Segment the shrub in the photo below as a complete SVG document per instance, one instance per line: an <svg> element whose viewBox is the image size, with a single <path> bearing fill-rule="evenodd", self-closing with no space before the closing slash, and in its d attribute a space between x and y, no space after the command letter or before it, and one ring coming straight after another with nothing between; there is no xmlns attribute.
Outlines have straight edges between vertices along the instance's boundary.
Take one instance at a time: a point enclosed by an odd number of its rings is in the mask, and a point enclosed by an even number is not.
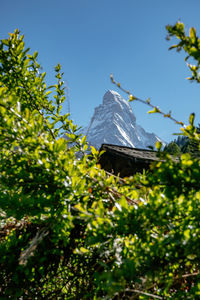
<svg viewBox="0 0 200 300"><path fill-rule="evenodd" d="M194 299L200 295L199 274L200 229L199 224L200 215L199 160L183 153L178 162L174 161L169 154L158 151L162 160L152 166L153 172L123 179L109 175L98 166L99 152L92 148L92 158L87 153L86 138L77 134L77 126L73 124L69 116L61 113L62 104L65 99L60 64L55 68L57 83L51 87L45 85L45 73L40 73L40 67L37 62L37 53L29 54L29 49L24 49L23 37L17 29L8 39L1 41L0 50L0 216L0 291L2 299L151 299ZM195 72L199 66L199 41L193 28L190 32L190 38L185 35L182 23L178 23L174 26L168 26L169 35L178 35L181 41L178 45L178 49L183 48L198 61L196 68L191 68L193 76L192 80L200 81ZM182 128L182 134L193 139L199 144L200 136L194 125L194 116L190 115L189 125ZM68 140L59 137L67 131ZM131 100L138 99L131 96Z"/></svg>

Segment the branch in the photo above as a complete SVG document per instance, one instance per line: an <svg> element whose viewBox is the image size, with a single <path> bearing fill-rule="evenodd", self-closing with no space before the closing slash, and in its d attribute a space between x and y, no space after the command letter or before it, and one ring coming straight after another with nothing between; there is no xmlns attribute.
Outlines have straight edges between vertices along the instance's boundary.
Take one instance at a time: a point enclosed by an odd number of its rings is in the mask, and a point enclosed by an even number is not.
<svg viewBox="0 0 200 300"><path fill-rule="evenodd" d="M152 114L153 113L158 113L162 115L163 117L168 118L177 124L182 126L185 127L185 125L182 121L178 121L178 120L171 116L171 112L167 113L166 113L161 110L156 106L152 104L151 105L150 99L144 100L137 97L130 93L131 92L127 90L122 87L121 87L120 83L117 83L114 79L113 75L111 74L110 76L111 82L115 85L121 90L125 93L129 95L129 101L137 101L142 103L152 108L153 108Z"/></svg>
<svg viewBox="0 0 200 300"><path fill-rule="evenodd" d="M43 228L39 230L34 238L31 240L30 245L28 248L21 252L19 260L19 264L22 265L26 265L29 258L29 257L34 255L34 252L38 245L43 239L43 238L49 234L49 230L47 228Z"/></svg>
<svg viewBox="0 0 200 300"><path fill-rule="evenodd" d="M199 275L200 273L198 272L193 272L195 273L187 274L182 275L182 278L185 278Z"/></svg>
<svg viewBox="0 0 200 300"><path fill-rule="evenodd" d="M109 188L108 186L104 186L102 182L98 182L99 181L97 179L90 177L90 179L91 179L95 182L97 182L99 183L99 187L100 186L103 188L105 188L109 195L110 192L113 196L117 196L119 198L123 196L125 197L128 203L131 203L137 205L139 204L139 201L134 199L132 199L129 197L124 195L115 189L113 188Z"/></svg>
<svg viewBox="0 0 200 300"><path fill-rule="evenodd" d="M127 289L124 291L129 292L131 292L144 295L147 296L157 299L163 299L163 297L156 295L148 293L135 289Z"/></svg>

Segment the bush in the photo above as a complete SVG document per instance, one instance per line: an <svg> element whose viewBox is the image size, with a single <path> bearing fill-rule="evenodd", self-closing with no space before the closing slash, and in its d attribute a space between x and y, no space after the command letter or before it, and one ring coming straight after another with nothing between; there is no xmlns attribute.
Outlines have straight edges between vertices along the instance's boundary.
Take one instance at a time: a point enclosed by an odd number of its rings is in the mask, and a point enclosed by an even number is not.
<svg viewBox="0 0 200 300"><path fill-rule="evenodd" d="M99 168L98 161L99 153L92 147L92 159L87 153L86 138L77 134L77 126L73 124L69 116L61 113L62 104L65 99L60 64L55 68L57 83L51 87L45 85L45 73L41 74L37 60L37 53L29 55L29 49L25 50L23 38L17 30L7 39L1 41L0 50L0 206L0 278L1 284L0 289L1 299L154 299L195 299L200 295L199 274L200 229L199 224L200 215L199 160L183 153L178 162L174 161L168 153L158 151L161 161L151 166L153 172L123 179L109 175ZM190 38L185 35L182 23L178 23L174 26L168 26L169 35L177 35L181 40L177 48L183 48L198 61L195 71L198 67L200 57L192 48L200 46L194 28L190 32ZM182 128L182 134L193 139L199 146L200 134L195 130L193 114L188 125ZM67 131L68 140L60 138ZM195 72L191 80L199 80Z"/></svg>

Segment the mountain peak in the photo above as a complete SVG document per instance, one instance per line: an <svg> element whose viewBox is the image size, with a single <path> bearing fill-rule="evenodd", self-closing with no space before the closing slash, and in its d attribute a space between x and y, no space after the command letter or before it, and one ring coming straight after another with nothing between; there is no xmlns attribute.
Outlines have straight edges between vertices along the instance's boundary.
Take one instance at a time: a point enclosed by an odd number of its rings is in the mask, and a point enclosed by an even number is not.
<svg viewBox="0 0 200 300"><path fill-rule="evenodd" d="M104 94L103 99L103 104L106 104L112 102L112 101L116 101L116 99L121 97L120 94L119 94L116 92L112 90L109 90Z"/></svg>
<svg viewBox="0 0 200 300"><path fill-rule="evenodd" d="M123 98L120 94L112 90L108 90L103 97L103 103L95 108L94 114L91 120L86 133L89 144L99 149L103 143L112 144L131 147L134 148L148 148L148 146L154 146L156 141L162 141L153 133L149 133L144 130L141 126L136 123L136 118L128 101Z"/></svg>
<svg viewBox="0 0 200 300"><path fill-rule="evenodd" d="M124 99L123 99L121 95L115 91L111 90L109 90L104 94L103 99L103 105L116 104L120 105L122 109L124 105L126 107L128 108L129 106L128 102Z"/></svg>

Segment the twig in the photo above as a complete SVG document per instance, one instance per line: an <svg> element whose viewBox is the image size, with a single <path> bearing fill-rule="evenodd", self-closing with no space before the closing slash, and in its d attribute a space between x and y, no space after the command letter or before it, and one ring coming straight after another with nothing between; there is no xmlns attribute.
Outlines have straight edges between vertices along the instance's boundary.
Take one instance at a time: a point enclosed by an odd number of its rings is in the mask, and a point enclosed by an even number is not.
<svg viewBox="0 0 200 300"><path fill-rule="evenodd" d="M162 115L167 118L168 118L173 121L177 124L185 127L185 125L182 121L178 121L178 120L171 116L171 112L167 113L166 113L161 110L156 106L150 103L150 99L147 99L146 101L137 97L130 93L131 92L127 90L122 87L121 87L120 83L117 83L114 79L113 75L111 73L110 78L111 80L114 85L115 85L122 91L129 95L129 101L138 101L152 108L153 108L154 112L153 110L154 113L158 113Z"/></svg>
<svg viewBox="0 0 200 300"><path fill-rule="evenodd" d="M121 182L126 183L126 180L122 178L119 176L117 176L105 170L104 169L105 173L109 176L112 176L117 179ZM97 169L97 168L96 167L96 169Z"/></svg>
<svg viewBox="0 0 200 300"><path fill-rule="evenodd" d="M138 200L134 200L129 197L124 195L118 191L112 188L107 187L106 185L106 187L101 183L103 182L99 182L99 184L102 188L106 188L106 190L108 193L112 193L113 195L118 197L119 198L123 196L124 196L127 201L127 202L131 203L130 202L136 205L140 204L139 203L139 201ZM94 178L91 178L93 181L98 182L98 180Z"/></svg>
<svg viewBox="0 0 200 300"><path fill-rule="evenodd" d="M112 193L114 195L115 195L120 198L120 197L124 196L128 203L129 202L130 203L131 202L133 204L138 205L139 203L139 201L134 199L134 200L127 196L126 196L114 189L112 189L108 188L108 191Z"/></svg>
<svg viewBox="0 0 200 300"><path fill-rule="evenodd" d="M127 292L131 292L144 295L147 296L157 299L163 299L163 297L148 293L135 289L128 289L124 290Z"/></svg>
<svg viewBox="0 0 200 300"><path fill-rule="evenodd" d="M35 255L33 254L38 245L43 239L47 234L48 236L49 230L47 228L43 228L39 230L34 238L31 240L30 245L28 248L21 252L19 260L19 264L22 265L26 265L29 258L29 257Z"/></svg>
<svg viewBox="0 0 200 300"><path fill-rule="evenodd" d="M199 275L200 273L198 272L194 272L194 273L182 275L182 278L185 278Z"/></svg>

